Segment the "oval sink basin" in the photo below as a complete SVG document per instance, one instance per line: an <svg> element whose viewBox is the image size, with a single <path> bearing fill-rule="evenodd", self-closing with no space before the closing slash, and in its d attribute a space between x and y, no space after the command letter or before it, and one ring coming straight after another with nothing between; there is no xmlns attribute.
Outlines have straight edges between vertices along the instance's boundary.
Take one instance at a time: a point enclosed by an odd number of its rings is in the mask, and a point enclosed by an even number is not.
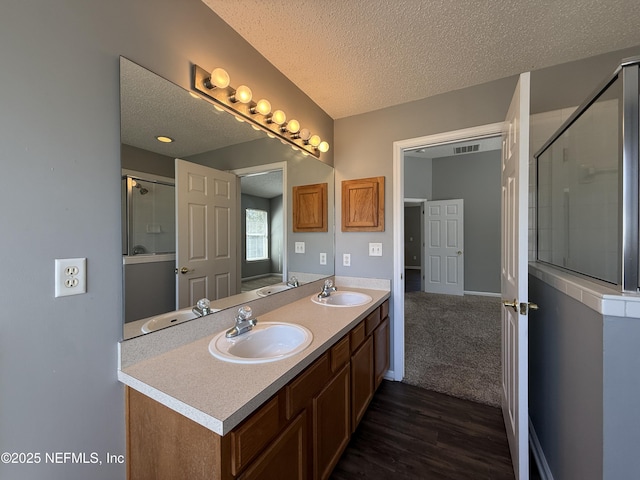
<svg viewBox="0 0 640 480"><path fill-rule="evenodd" d="M265 287L264 287L256 291L257 295L261 297L265 297L275 293L285 291L291 288L291 287L285 284L277 284Z"/></svg>
<svg viewBox="0 0 640 480"><path fill-rule="evenodd" d="M323 298L318 298L317 294L312 296L311 300L315 303L322 305L336 307L345 307L366 305L372 301L372 297L366 294L358 292L339 290L331 293L330 296Z"/></svg>
<svg viewBox="0 0 640 480"><path fill-rule="evenodd" d="M294 324L275 322L263 322L257 324L252 330L233 338L226 338L225 331L218 333L209 344L209 351L215 358L232 363L263 363L277 361L294 355L306 349L311 343L313 339L312 333L305 327Z"/></svg>
<svg viewBox="0 0 640 480"><path fill-rule="evenodd" d="M148 333L173 325L181 323L185 321L195 319L196 315L192 312L191 308L187 308L181 310L169 312L167 313L151 317L145 322L141 328L142 333Z"/></svg>

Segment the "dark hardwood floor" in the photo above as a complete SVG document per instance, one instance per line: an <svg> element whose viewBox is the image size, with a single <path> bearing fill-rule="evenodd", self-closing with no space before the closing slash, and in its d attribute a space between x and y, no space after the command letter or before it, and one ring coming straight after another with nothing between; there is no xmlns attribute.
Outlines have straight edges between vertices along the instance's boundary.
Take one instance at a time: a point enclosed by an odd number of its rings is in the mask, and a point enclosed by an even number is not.
<svg viewBox="0 0 640 480"><path fill-rule="evenodd" d="M501 409L456 398L397 382L384 381L374 397L365 415L331 477L332 480L375 479L391 480L466 479L488 479L497 480L514 478Z"/></svg>

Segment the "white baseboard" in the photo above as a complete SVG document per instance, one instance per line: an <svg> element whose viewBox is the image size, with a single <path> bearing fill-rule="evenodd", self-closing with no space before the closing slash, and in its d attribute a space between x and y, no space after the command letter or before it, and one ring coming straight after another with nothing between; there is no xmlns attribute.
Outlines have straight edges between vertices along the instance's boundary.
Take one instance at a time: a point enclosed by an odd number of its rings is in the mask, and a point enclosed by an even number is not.
<svg viewBox="0 0 640 480"><path fill-rule="evenodd" d="M541 478L543 480L554 480L552 473L548 464L540 443L530 418L529 419L529 442L531 450Z"/></svg>
<svg viewBox="0 0 640 480"><path fill-rule="evenodd" d="M469 291L465 290L464 293L466 295L486 296L491 297L496 297L500 298L501 297L501 293L489 292L473 291Z"/></svg>

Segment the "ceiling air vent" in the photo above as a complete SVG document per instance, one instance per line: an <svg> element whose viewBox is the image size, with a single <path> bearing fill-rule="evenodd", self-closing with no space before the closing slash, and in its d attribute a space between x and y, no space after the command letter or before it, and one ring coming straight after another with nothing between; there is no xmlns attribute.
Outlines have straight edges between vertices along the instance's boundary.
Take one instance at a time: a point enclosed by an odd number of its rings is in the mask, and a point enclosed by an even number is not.
<svg viewBox="0 0 640 480"><path fill-rule="evenodd" d="M454 153L455 155L468 153L478 152L479 150L480 144L470 144L472 145L458 146L454 147Z"/></svg>

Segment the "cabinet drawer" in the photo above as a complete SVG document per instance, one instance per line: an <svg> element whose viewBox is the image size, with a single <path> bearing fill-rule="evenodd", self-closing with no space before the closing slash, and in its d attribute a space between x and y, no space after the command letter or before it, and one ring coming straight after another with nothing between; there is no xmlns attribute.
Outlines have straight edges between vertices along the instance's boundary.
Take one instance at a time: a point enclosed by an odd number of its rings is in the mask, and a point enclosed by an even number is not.
<svg viewBox="0 0 640 480"><path fill-rule="evenodd" d="M340 369L344 365L349 362L350 356L350 352L349 335L346 336L331 348L331 371L334 373Z"/></svg>
<svg viewBox="0 0 640 480"><path fill-rule="evenodd" d="M366 329L365 330L365 335L368 336L371 334L380 323L381 318L380 314L381 312L379 307L368 316L367 316L365 320Z"/></svg>
<svg viewBox="0 0 640 480"><path fill-rule="evenodd" d="M331 375L329 352L326 352L317 360L286 387L286 418L290 419L307 406L313 397L325 386Z"/></svg>
<svg viewBox="0 0 640 480"><path fill-rule="evenodd" d="M355 327L350 333L351 351L354 352L361 344L365 338L365 322L363 321Z"/></svg>
<svg viewBox="0 0 640 480"><path fill-rule="evenodd" d="M280 409L282 400L279 394L269 401L254 414L248 418L245 422L231 432L232 466L232 474L237 475L265 448L278 433L284 424L284 420L280 414Z"/></svg>
<svg viewBox="0 0 640 480"><path fill-rule="evenodd" d="M381 306L380 308L381 312L381 319L384 320L389 314L389 300L386 300Z"/></svg>

